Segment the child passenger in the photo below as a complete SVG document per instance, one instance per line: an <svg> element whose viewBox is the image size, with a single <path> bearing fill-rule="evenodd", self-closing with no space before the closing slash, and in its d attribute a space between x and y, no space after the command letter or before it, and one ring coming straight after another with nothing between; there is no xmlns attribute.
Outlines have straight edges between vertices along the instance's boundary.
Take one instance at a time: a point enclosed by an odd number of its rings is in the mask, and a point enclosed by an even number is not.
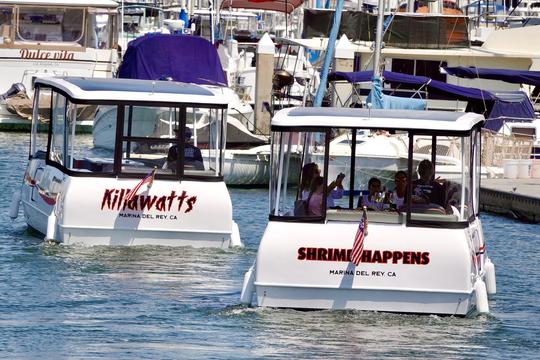
<svg viewBox="0 0 540 360"><path fill-rule="evenodd" d="M320 176L316 176L312 181L307 199L308 209L308 216L321 216L322 214L323 195L324 185L324 179Z"/></svg>
<svg viewBox="0 0 540 360"><path fill-rule="evenodd" d="M384 195L381 189L381 182L378 178L372 177L368 182L368 189L369 193L366 195L360 195L358 203L358 207L361 208L365 206L371 210L381 210L385 207L384 200Z"/></svg>
<svg viewBox="0 0 540 360"><path fill-rule="evenodd" d="M321 172L317 164L312 162L305 165L302 170L301 187L301 196L302 200L306 200L308 198L310 191L310 186L314 178L318 176L320 177ZM341 199L343 195L343 182L345 175L340 173L335 180L330 183L327 187L327 202L326 204L327 208L334 208L335 206L334 199Z"/></svg>

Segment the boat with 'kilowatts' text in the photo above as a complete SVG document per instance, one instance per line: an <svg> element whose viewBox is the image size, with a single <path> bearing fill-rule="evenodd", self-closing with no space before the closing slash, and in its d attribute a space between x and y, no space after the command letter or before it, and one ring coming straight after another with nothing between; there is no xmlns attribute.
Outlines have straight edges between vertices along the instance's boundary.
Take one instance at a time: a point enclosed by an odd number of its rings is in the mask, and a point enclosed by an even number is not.
<svg viewBox="0 0 540 360"><path fill-rule="evenodd" d="M489 312L488 296L496 292L494 264L488 259L479 212L480 164L480 133L485 117L474 113L401 110L377 110L345 108L288 108L278 112L271 121L272 141L269 221L260 243L256 260L245 276L241 297L241 303L267 307L310 309L349 309L394 312L461 315ZM368 175L373 169L366 160L357 163L357 154L362 148L356 140L357 134L371 132L406 140L408 156L406 163L397 168L393 177L395 184L386 195L376 174L371 174L368 188L359 188L355 177ZM451 142L459 153L455 166L460 168L460 176L435 180L434 175L440 162L438 148ZM346 134L351 140L348 160L333 157L333 139ZM348 174L343 181L354 191L334 196L336 181L329 174ZM426 159L418 163L414 158L418 140L424 145L429 138L430 144ZM302 171L289 168L291 156L301 156ZM367 208L365 219L359 206ZM291 176L296 178L296 186L290 183ZM307 168L317 169L311 176Z"/></svg>
<svg viewBox="0 0 540 360"><path fill-rule="evenodd" d="M32 126L29 160L22 187L14 193L10 211L10 217L17 217L20 202L29 226L46 235L46 239L68 244L97 245L151 245L209 247L242 246L237 225L233 220L231 200L222 176L225 139L227 99L199 86L177 82L119 79L66 78L37 78L35 82L35 102ZM92 120L106 112L113 120L107 130L114 140L114 148L109 150L94 146L93 136L75 132L76 124L83 120ZM193 114L204 112L208 122L208 132L198 134L197 147L192 142ZM44 114L48 114L48 137L37 133L37 126ZM41 102L51 104L47 112L37 111Z"/></svg>

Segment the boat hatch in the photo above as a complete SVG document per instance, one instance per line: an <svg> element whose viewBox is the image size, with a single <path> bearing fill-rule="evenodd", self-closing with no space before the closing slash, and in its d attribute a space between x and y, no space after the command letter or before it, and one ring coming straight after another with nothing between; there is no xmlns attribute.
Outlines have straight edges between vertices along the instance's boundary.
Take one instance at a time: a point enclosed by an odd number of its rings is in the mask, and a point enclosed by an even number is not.
<svg viewBox="0 0 540 360"><path fill-rule="evenodd" d="M31 156L36 156L39 150L46 151L47 164L54 166L72 176L113 176L140 178L155 169L157 178L170 179L186 178L220 182L222 178L222 164L225 134L226 105L216 96L216 104L212 103L212 95L195 91L192 96L179 83L168 83L164 85L165 93L156 92L162 87L149 81L110 79L92 84L101 84L102 88L85 89L74 86L78 83L73 79L40 79L36 81L36 104L34 112ZM146 93L136 86L131 93L120 85L138 82L142 85L147 84L155 89L152 93ZM49 134L47 140L37 135L37 123L49 123ZM77 133L77 127L86 121L93 125L93 135ZM199 98L206 98L205 103L188 102ZM171 93L169 87L177 85L178 93ZM103 94L108 94L109 99L102 99ZM98 99L91 99L93 93ZM108 81L115 86L108 86Z"/></svg>
<svg viewBox="0 0 540 360"><path fill-rule="evenodd" d="M378 119L368 118L363 121L350 112L351 119L335 117L325 123L320 116L306 116L302 119L286 119L287 114L277 114L273 123L270 198L270 220L279 221L314 222L345 221L358 222L361 217L361 207L367 206L370 221L386 223L456 228L466 227L478 214L480 159L481 153L479 129L483 121L481 116L472 121L468 114L447 115L437 112L432 113L434 117L443 116L445 125L435 120L430 123L427 118L431 112L422 112L423 120L408 114L400 119L396 118L396 112L388 112L394 119L384 118L385 112L379 110L380 124L385 124L383 129L374 127ZM420 119L427 126L423 129L416 127ZM467 117L469 126L468 131L462 121ZM333 109L325 109L325 114L330 114Z"/></svg>

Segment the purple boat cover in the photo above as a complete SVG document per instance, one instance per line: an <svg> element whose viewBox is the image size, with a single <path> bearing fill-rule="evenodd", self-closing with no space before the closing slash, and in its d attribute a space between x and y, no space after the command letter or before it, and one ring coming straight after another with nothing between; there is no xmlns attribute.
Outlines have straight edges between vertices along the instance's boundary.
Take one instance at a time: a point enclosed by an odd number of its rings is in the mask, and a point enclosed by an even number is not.
<svg viewBox="0 0 540 360"><path fill-rule="evenodd" d="M455 99L469 102L469 109L481 109L481 111L476 111L484 114L487 119L485 127L492 130L497 131L501 128L504 122L513 121L531 121L535 119L535 115L533 106L525 93L519 91L511 92L502 92L494 93L483 90L450 84L421 76L416 76L394 72L384 71L382 75L384 82L424 86L430 93L440 95L448 99ZM361 72L333 72L328 75L328 81L346 81L351 83L366 82L372 82L373 71L363 71Z"/></svg>
<svg viewBox="0 0 540 360"><path fill-rule="evenodd" d="M387 71L383 71L382 75L384 82L414 85L425 85L428 91L444 96L450 99L455 99L467 101L472 100L492 101L496 99L490 92L477 89L454 85L439 81L433 80L427 77L419 76ZM333 72L328 75L328 81L335 81L344 80L351 83L362 82L371 82L373 75L373 71L362 71L360 72Z"/></svg>
<svg viewBox="0 0 540 360"><path fill-rule="evenodd" d="M465 67L445 67L444 69L448 74L464 78L481 78L505 81L511 83L519 83L540 86L540 71L513 70L509 69L495 69L487 68Z"/></svg>
<svg viewBox="0 0 540 360"><path fill-rule="evenodd" d="M118 78L157 80L164 79L168 77L175 81L188 83L199 84L227 86L227 82L215 47L208 41L202 37L187 35L176 35L160 34L158 35L146 35L130 42L118 72Z"/></svg>

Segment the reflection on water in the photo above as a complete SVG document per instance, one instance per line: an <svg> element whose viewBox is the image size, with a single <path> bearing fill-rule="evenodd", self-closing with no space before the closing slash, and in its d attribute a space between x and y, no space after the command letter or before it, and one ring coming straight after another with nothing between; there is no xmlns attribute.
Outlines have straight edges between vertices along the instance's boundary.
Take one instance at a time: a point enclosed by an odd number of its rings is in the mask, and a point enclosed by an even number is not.
<svg viewBox="0 0 540 360"><path fill-rule="evenodd" d="M302 311L275 309L246 308L238 305L243 275L252 263L268 217L267 189L247 190L231 189L234 211L246 248L228 250L156 247L96 247L88 248L47 245L27 230L21 215L12 224L8 220L0 232L0 300L2 304L0 315L0 344L3 355L9 358L102 358L249 358L264 357L319 358L487 358L491 359L534 358L538 356L539 313L539 276L534 267L538 256L539 226L519 223L509 219L486 215L482 217L490 255L497 267L498 294L490 304L492 314L474 319L349 311ZM0 134L0 173L5 185L0 206L5 220L12 192L21 183L28 151L27 134Z"/></svg>

